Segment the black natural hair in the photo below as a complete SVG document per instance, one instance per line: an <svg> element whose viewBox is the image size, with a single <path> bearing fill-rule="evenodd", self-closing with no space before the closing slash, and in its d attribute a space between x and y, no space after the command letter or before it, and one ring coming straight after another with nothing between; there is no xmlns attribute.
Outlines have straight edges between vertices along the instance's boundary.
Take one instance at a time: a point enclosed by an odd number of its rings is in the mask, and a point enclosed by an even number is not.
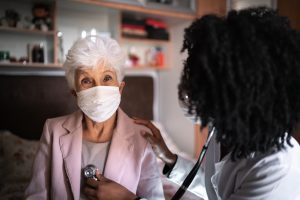
<svg viewBox="0 0 300 200"><path fill-rule="evenodd" d="M202 125L206 126L211 117L214 121L214 125L217 131L216 140L231 151L232 160L248 157L253 152L266 153L275 147L279 150L283 148L286 141L290 146L291 131L299 120L300 106L300 34L290 27L289 20L285 17L279 16L277 12L268 8L260 7L231 12L225 17L220 17L213 15L207 15L194 21L185 31L182 52L187 51L188 55L184 63L184 67L179 86L179 98L187 107L189 112L202 120Z"/></svg>

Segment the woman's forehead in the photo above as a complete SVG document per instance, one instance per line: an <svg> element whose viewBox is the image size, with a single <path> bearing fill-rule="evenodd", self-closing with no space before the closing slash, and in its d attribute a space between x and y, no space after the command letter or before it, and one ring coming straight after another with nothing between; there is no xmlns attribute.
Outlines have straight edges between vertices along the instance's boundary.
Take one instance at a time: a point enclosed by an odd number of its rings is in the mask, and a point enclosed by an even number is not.
<svg viewBox="0 0 300 200"><path fill-rule="evenodd" d="M103 65L98 65L94 67L84 67L84 66L77 69L77 73L82 74L92 74L97 73L97 74L101 73L100 74L109 72L115 74L116 74L116 72L114 68L112 67L107 66Z"/></svg>

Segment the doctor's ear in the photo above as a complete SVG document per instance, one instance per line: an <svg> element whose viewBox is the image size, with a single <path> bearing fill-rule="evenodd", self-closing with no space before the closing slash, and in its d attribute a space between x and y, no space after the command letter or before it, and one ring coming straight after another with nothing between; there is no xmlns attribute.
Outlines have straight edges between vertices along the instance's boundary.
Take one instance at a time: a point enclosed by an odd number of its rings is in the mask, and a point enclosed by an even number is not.
<svg viewBox="0 0 300 200"><path fill-rule="evenodd" d="M71 94L75 97L77 97L76 91L75 90L71 90Z"/></svg>
<svg viewBox="0 0 300 200"><path fill-rule="evenodd" d="M120 94L122 95L123 89L125 87L125 83L126 82L122 81L119 87Z"/></svg>

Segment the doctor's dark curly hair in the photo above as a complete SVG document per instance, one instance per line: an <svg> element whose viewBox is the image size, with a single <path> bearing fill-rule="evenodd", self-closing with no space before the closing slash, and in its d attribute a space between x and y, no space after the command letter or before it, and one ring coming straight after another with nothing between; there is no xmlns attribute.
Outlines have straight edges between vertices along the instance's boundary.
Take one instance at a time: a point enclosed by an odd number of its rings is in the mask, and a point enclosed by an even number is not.
<svg viewBox="0 0 300 200"><path fill-rule="evenodd" d="M190 113L200 118L204 127L212 117L214 124L217 131L217 140L227 149L231 151L233 160L247 157L253 152L266 153L276 146L278 150L283 148L286 140L290 146L291 133L297 121L299 123L300 105L300 33L291 28L287 18L279 16L276 11L261 7L238 11L231 11L227 16L223 18L212 15L207 15L195 21L185 31L184 41L182 51L187 51L188 56L184 63L184 67L179 86L179 98L187 107Z"/></svg>

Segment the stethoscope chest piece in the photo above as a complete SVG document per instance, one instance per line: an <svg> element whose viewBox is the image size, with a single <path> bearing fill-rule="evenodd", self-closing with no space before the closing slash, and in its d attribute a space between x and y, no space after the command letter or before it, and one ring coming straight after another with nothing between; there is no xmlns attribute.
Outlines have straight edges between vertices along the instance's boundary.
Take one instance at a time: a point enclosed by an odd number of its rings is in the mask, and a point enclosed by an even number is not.
<svg viewBox="0 0 300 200"><path fill-rule="evenodd" d="M92 164L88 165L83 169L83 176L86 178L92 178L98 180L96 176L96 171L97 169L95 165L90 165Z"/></svg>

